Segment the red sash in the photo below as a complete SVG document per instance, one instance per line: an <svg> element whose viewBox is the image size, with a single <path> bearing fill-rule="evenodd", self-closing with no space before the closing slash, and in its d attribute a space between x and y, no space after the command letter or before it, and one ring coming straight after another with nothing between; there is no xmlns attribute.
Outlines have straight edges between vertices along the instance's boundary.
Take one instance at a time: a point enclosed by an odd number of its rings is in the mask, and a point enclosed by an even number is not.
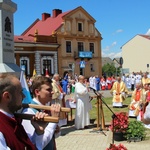
<svg viewBox="0 0 150 150"><path fill-rule="evenodd" d="M146 101L150 102L150 90L147 94Z"/></svg>
<svg viewBox="0 0 150 150"><path fill-rule="evenodd" d="M58 84L57 84L61 93L63 93L63 91L62 87Z"/></svg>
<svg viewBox="0 0 150 150"><path fill-rule="evenodd" d="M140 99L140 90L137 90L136 93L135 97L135 101L139 101Z"/></svg>

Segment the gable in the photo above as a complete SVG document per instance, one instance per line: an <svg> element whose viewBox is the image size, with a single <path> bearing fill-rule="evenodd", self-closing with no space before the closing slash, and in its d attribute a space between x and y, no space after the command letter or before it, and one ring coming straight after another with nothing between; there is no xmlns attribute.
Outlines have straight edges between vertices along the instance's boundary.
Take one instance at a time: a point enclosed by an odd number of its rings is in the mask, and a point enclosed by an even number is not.
<svg viewBox="0 0 150 150"><path fill-rule="evenodd" d="M79 6L81 7L78 7L75 9L71 11L62 18L66 18L65 19L72 17L70 18L74 17L83 20L81 19L89 20L90 23L90 20L93 24L94 23L97 21L84 9L82 8L84 7Z"/></svg>
<svg viewBox="0 0 150 150"><path fill-rule="evenodd" d="M136 51L140 49L148 49L146 48L150 46L150 41L147 37L139 35L137 35L125 44L122 46L122 50L123 52L126 51L126 52L129 51L130 53L131 50L135 50Z"/></svg>
<svg viewBox="0 0 150 150"><path fill-rule="evenodd" d="M140 40L138 41L143 40L141 41L146 40L148 41L145 41L149 43L150 41L150 36L148 35L144 35L138 34L132 38L124 44L121 48L122 48L128 45L128 44L132 44L130 43L135 42L139 39Z"/></svg>

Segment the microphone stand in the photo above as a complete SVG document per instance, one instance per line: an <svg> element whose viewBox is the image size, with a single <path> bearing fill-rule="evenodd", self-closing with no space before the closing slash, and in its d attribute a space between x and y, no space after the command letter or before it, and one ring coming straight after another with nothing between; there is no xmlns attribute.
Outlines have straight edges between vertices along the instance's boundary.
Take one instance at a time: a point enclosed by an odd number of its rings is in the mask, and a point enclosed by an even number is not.
<svg viewBox="0 0 150 150"><path fill-rule="evenodd" d="M97 95L97 129L96 129L93 131L90 132L94 132L103 133L106 137L106 135L103 131L103 130L105 127L104 123L105 125L103 110L102 106L101 95L100 95L95 92L93 92ZM92 88L90 88L94 90L93 91L95 90L96 92L96 90ZM100 114L101 112L101 116ZM100 121L101 119L101 123Z"/></svg>
<svg viewBox="0 0 150 150"><path fill-rule="evenodd" d="M114 144L114 120L116 117L119 121L119 119L116 115L112 110L103 99L102 97L103 97L101 93L97 92L95 89L91 88L93 91L97 96L98 97L99 97L102 103L106 105L105 106L109 109L112 114L112 126L113 124L112 130L113 128L112 133L113 131L112 138L112 144Z"/></svg>

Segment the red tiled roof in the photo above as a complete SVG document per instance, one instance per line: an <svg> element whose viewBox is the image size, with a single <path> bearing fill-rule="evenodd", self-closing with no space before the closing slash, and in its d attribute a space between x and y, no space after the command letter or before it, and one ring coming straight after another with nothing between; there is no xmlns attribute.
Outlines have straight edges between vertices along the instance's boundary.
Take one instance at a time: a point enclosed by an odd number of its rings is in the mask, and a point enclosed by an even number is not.
<svg viewBox="0 0 150 150"><path fill-rule="evenodd" d="M30 36L14 36L14 41L17 42L34 42L34 37Z"/></svg>
<svg viewBox="0 0 150 150"><path fill-rule="evenodd" d="M36 29L38 29L38 35L52 35L52 32L57 30L62 24L63 20L62 21L62 17L69 13L70 11L66 12L60 14L56 17L55 18L51 17L48 18L44 21L40 20L36 20L24 33L22 33L22 36L28 36L32 34L33 36L34 34Z"/></svg>
<svg viewBox="0 0 150 150"><path fill-rule="evenodd" d="M148 35L140 35L142 34L138 35L141 36L150 40L150 36Z"/></svg>

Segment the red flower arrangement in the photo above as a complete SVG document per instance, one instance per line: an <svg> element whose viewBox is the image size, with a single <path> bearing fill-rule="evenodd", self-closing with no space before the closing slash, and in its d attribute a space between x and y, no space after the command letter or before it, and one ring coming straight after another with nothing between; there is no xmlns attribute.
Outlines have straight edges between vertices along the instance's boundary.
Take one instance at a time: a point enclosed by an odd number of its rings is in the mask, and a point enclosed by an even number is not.
<svg viewBox="0 0 150 150"><path fill-rule="evenodd" d="M128 113L124 112L120 112L115 114L117 116L114 118L114 122L112 119L111 123L110 127L109 127L111 131L118 132L120 132L125 133L128 127Z"/></svg>
<svg viewBox="0 0 150 150"><path fill-rule="evenodd" d="M105 150L127 150L127 148L123 145L120 143L119 145L111 144L110 143L110 147Z"/></svg>

